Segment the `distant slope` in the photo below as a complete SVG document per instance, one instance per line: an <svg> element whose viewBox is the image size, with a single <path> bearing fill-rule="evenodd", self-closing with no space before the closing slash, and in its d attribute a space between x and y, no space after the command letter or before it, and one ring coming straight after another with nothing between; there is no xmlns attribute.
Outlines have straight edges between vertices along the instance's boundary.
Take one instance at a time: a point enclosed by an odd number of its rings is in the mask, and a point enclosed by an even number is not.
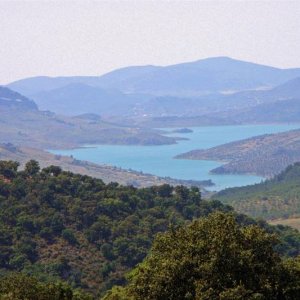
<svg viewBox="0 0 300 300"><path fill-rule="evenodd" d="M247 110L239 112L235 112L230 115L230 119L234 120L239 123L281 123L300 122L300 96L299 98L279 101L272 103L268 103L259 105ZM229 121L225 116L224 119Z"/></svg>
<svg viewBox="0 0 300 300"><path fill-rule="evenodd" d="M5 87L0 86L0 110L3 109L7 109L28 110L37 110L37 107L35 103L31 100L18 93L11 90Z"/></svg>
<svg viewBox="0 0 300 300"><path fill-rule="evenodd" d="M184 63L165 67L155 70L142 76L137 81L136 79L131 83L129 91L139 92L160 95L186 95L184 96L201 95L213 92L232 91L236 91L248 89L255 89L268 86L274 86L296 77L300 75L300 69L289 69L285 70L232 59L227 57L215 57L188 63ZM122 87L122 91L128 91L128 83Z"/></svg>
<svg viewBox="0 0 300 300"><path fill-rule="evenodd" d="M299 105L300 93L300 78L298 77L273 88L273 89L258 91L244 91L229 95L214 93L205 96L191 97L159 96L146 100L138 107L136 106L135 111L138 116L146 116L149 118L165 118L177 116L183 118L193 118L201 116L205 120L209 119L211 124L219 124L218 119L223 121L224 124L249 123L296 122L300 121ZM183 123L178 126L185 126Z"/></svg>
<svg viewBox="0 0 300 300"><path fill-rule="evenodd" d="M208 149L202 150L195 150L176 156L179 159L191 159L224 161L224 165L212 170L213 173L218 174L230 174L245 173L256 174L264 176L272 176L284 170L287 166L296 162L300 161L300 129L287 132L264 135L251 138L222 145Z"/></svg>
<svg viewBox="0 0 300 300"><path fill-rule="evenodd" d="M58 116L53 113L39 111L34 103L25 97L3 87L0 91L0 110L1 114L0 123L0 143L11 143L24 146L47 149L54 148L78 147L84 144L139 144L150 145L175 143L177 138L163 136L154 130L119 126L99 120L91 122L84 119L64 117Z"/></svg>
<svg viewBox="0 0 300 300"><path fill-rule="evenodd" d="M228 120L233 120L239 123L251 123L294 122L300 122L300 78L296 78L267 91L251 91L238 93L228 97L232 101L236 100L236 105L238 108L221 113L220 111L219 116Z"/></svg>
<svg viewBox="0 0 300 300"><path fill-rule="evenodd" d="M29 97L40 92L47 91L54 89L60 88L73 83L80 83L90 85L96 85L98 81L98 77L94 76L81 76L59 77L37 76L38 77L25 78L8 84L9 88Z"/></svg>
<svg viewBox="0 0 300 300"><path fill-rule="evenodd" d="M271 179L259 184L236 188L230 188L222 191L213 196L214 199L218 199L224 203L232 205L237 211L256 217L261 217L269 219L280 218L286 218L292 216L296 216L300 217L300 163L297 163L292 166L287 167L283 172Z"/></svg>
<svg viewBox="0 0 300 300"><path fill-rule="evenodd" d="M187 63L183 63L164 67L145 66L122 68L98 77L95 76L91 77L59 77L55 78L47 77L39 77L23 79L8 85L11 88L28 96L43 91L47 91L65 86L71 83L81 83L101 87L105 89L109 88L118 89L127 93L143 93L155 95L197 96L215 92L232 91L238 91L250 89L255 89L263 87L272 87L285 82L296 77L300 77L300 69L280 69L237 60L226 57L215 57Z"/></svg>
<svg viewBox="0 0 300 300"><path fill-rule="evenodd" d="M131 97L114 90L104 90L100 88L80 83L73 83L59 88L41 92L32 96L35 101L41 110L49 110L59 114L70 115L76 115L88 113L94 113L102 115L123 114L121 115L133 114L134 110L134 106L137 101L136 96L131 96ZM142 100L140 96L139 101Z"/></svg>

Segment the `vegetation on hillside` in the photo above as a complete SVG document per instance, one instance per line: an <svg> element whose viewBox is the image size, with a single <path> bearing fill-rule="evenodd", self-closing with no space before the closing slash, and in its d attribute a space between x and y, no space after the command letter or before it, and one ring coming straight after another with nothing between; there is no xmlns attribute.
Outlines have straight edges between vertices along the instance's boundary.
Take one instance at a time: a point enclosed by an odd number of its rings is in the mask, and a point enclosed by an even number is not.
<svg viewBox="0 0 300 300"><path fill-rule="evenodd" d="M13 272L20 272L35 277L45 289L62 281L67 283L72 289L82 289L98 297L115 285L124 285L126 281L125 274L133 268L146 257L156 234L177 228L216 211L232 212L232 208L217 201L206 201L202 199L199 189L195 187L189 188L182 186L173 187L168 184L139 189L129 186L122 186L116 183L105 184L99 179L64 171L60 167L50 166L41 170L39 164L32 159L25 166L24 170L18 172L18 163L13 161L0 161L0 276L2 281ZM300 254L300 236L298 231L282 226L270 226L262 220L258 223L244 215L235 215L239 224L258 224L270 233L276 234L281 241L273 250L282 255L294 257Z"/></svg>
<svg viewBox="0 0 300 300"><path fill-rule="evenodd" d="M275 236L268 233L257 225L243 226L238 223L233 215L219 212L195 221L190 225L170 230L157 236L147 258L135 269L131 273L129 277L129 283L125 288L116 287L107 293L104 300L154 300L208 299L212 300L227 299L266 299L299 299L300 291L300 258L284 260L274 250L274 245L278 242Z"/></svg>
<svg viewBox="0 0 300 300"><path fill-rule="evenodd" d="M261 217L266 219L285 218L292 216L300 216L300 163L296 163L288 167L278 175L271 179L258 184L241 187L231 188L218 192L213 198L232 206L239 212L247 214L256 217Z"/></svg>
<svg viewBox="0 0 300 300"><path fill-rule="evenodd" d="M287 166L300 161L300 129L273 134L267 134L254 137L217 146L212 148L201 150L193 150L176 156L176 158L183 159L208 160L223 161L225 164L210 171L213 173L218 174L255 174L267 177L273 176L284 170Z"/></svg>
<svg viewBox="0 0 300 300"><path fill-rule="evenodd" d="M66 284L62 282L51 282L45 283L38 281L35 277L26 275L21 273L12 273L0 278L0 299L3 300L91 300L94 298L92 296L77 290L72 289L71 287Z"/></svg>
<svg viewBox="0 0 300 300"><path fill-rule="evenodd" d="M230 211L230 207L222 205L219 201L202 201L199 189L195 187L189 189L182 186L172 187L168 185L137 189L131 186L121 186L116 183L104 184L102 180L62 171L60 167L51 166L40 170L37 161L29 161L23 171L18 171L18 163L11 161L0 161L0 264L1 273L12 271L21 271L27 274L32 274L43 280L60 279L67 281L72 287L80 287L95 294L100 293L115 284L125 283L124 274L142 260L147 254L155 235L159 232L166 231L170 225L176 226L190 220L206 215L215 210Z"/></svg>

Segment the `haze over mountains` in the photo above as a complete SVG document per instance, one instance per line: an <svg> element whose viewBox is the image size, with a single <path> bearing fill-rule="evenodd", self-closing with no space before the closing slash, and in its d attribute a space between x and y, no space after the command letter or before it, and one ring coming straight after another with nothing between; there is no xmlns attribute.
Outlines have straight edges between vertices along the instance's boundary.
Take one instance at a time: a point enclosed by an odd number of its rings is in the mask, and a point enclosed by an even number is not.
<svg viewBox="0 0 300 300"><path fill-rule="evenodd" d="M58 116L52 112L39 110L34 102L16 92L4 87L0 87L0 112L1 116L0 123L0 143L12 143L18 145L47 149L71 147L87 144L149 144L153 145L158 144L171 144L176 142L176 138L163 136L156 131L149 129L142 129L129 127L125 127L103 121L100 118L91 120L91 116L72 118L64 116Z"/></svg>
<svg viewBox="0 0 300 300"><path fill-rule="evenodd" d="M236 91L248 89L255 89L265 87L271 87L282 83L300 75L300 69L280 69L232 59L227 57L215 57L187 63L183 63L164 67L149 66L129 67L116 70L98 77L85 76L75 77L59 77L55 78L45 77L35 77L17 81L9 84L11 88L28 96L35 94L41 91L49 90L61 87L75 82L82 83L107 89L117 89L125 93L145 93L163 95L179 95L183 93L185 96L189 93L192 95L200 95L213 92Z"/></svg>
<svg viewBox="0 0 300 300"><path fill-rule="evenodd" d="M77 77L37 77L20 80L7 85L12 89L21 93L34 100L42 110L48 110L58 113L73 115L84 113L95 113L105 116L192 116L210 114L227 111L244 109L268 102L273 102L285 99L299 98L299 79L294 79L300 76L300 69L281 69L240 61L225 57L218 57L164 67L146 66L122 68L98 77L83 76Z"/></svg>

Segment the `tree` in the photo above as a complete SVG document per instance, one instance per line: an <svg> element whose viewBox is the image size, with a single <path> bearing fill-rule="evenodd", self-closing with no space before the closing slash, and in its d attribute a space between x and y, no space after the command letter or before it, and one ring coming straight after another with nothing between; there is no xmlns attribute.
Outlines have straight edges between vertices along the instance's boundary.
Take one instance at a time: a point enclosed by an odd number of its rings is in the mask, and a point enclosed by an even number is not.
<svg viewBox="0 0 300 300"><path fill-rule="evenodd" d="M62 236L66 241L72 245L76 245L78 242L72 230L70 229L64 229L62 232Z"/></svg>
<svg viewBox="0 0 300 300"><path fill-rule="evenodd" d="M34 160L29 160L31 161L28 161L25 165L24 171L26 175L31 176L33 176L39 173L40 169L39 163L38 162Z"/></svg>
<svg viewBox="0 0 300 300"><path fill-rule="evenodd" d="M172 300L191 299L293 299L300 291L298 276L298 285L290 291L288 281L295 280L296 269L299 273L299 266L293 268L293 274L284 265L280 257L273 249L277 241L274 235L269 234L259 227L254 225L243 227L236 222L234 215L217 212L204 219L194 221L191 225L167 232L163 234L159 234L154 243L149 256L132 272L129 286L127 288L128 297L132 296L135 300L144 299L167 299Z"/></svg>
<svg viewBox="0 0 300 300"><path fill-rule="evenodd" d="M19 163L14 161L0 161L0 175L1 175L5 178L10 180L16 177L18 168L19 167Z"/></svg>

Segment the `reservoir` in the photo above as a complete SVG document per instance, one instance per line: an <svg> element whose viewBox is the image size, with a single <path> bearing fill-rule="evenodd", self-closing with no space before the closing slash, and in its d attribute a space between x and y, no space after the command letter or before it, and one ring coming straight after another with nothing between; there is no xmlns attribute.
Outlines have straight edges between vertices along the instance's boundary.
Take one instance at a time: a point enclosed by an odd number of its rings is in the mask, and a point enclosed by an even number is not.
<svg viewBox="0 0 300 300"><path fill-rule="evenodd" d="M288 125L276 124L270 125L257 125L223 126L189 127L194 131L190 133L171 133L174 128L165 130L169 131L173 136L184 137L190 140L180 140L177 144L157 146L95 145L91 147L85 147L77 149L65 150L50 150L51 153L70 156L71 154L75 159L85 160L100 164L108 164L126 169L130 169L165 177L165 176L179 179L194 180L204 180L211 179L215 184L210 190L219 190L230 187L242 186L257 183L263 180L263 177L248 175L214 175L209 171L221 165L221 162L198 160L184 160L174 159L174 156L191 150L200 149L205 149L226 143L264 134L276 133L290 130L300 128L300 124L292 124Z"/></svg>

